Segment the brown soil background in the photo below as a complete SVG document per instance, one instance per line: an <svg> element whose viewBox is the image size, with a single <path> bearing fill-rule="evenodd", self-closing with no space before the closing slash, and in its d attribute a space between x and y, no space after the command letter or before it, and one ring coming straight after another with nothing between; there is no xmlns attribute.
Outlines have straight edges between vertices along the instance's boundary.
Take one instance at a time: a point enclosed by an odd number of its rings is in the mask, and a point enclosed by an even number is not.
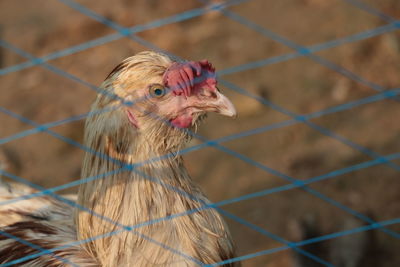
<svg viewBox="0 0 400 267"><path fill-rule="evenodd" d="M221 77L296 114L306 114L376 94L373 90L323 66L305 56ZM141 32L139 36L161 48L182 57L193 60L208 59L219 70L258 60L293 52L292 50L216 12L211 12L203 16ZM341 0L250 0L229 9L258 24L301 45L307 46L340 38L386 24L386 22ZM370 160L368 156L301 123L227 142L223 145L273 169L290 176L302 180ZM0 5L1 38L38 57L109 34L115 31L56 1L42 0L1 0ZM88 88L39 66L0 76L1 91L0 106L41 124L50 122L87 112L96 94ZM268 231L288 240L300 240L299 231L294 229L305 219L313 218L315 231L321 235L343 230L341 225L354 216L300 189L295 189L226 205L224 209ZM2 167L10 172L48 188L79 179L82 151L45 133L37 133L0 145ZM379 221L398 218L400 214L400 173L387 165L378 165L309 185L314 189L353 209ZM286 184L284 180L212 147L186 154L185 159L190 172L213 202L224 200ZM315 119L313 122L381 155L400 152L400 101L386 99ZM400 32L398 30L375 37L325 50L316 54L386 89L399 88L400 54ZM99 85L111 69L123 59L147 48L127 38L122 39L50 61L55 66L75 75L92 84ZM179 1L79 0L81 4L126 27L143 24L201 6L199 2L193 0ZM234 120L211 115L200 130L200 134L212 139L290 119L290 117L224 87L220 87L237 105L239 116ZM362 266L400 266L400 241L380 231L371 231L373 250L366 256L367 262ZM227 218L237 244L239 255L244 255L283 245L282 244ZM243 266L293 266L294 262L290 249L244 261ZM0 112L0 138L5 138L33 127ZM400 0L367 0L368 5L396 18L400 19ZM52 128L56 132L81 143L84 120ZM5 68L27 60L5 48L0 48L0 67ZM331 242L319 242L319 248L326 248ZM400 231L400 225L387 227L394 231ZM321 257L330 261L329 255L322 253ZM77 187L62 192L75 192ZM392 162L400 165L400 159ZM194 139L191 144L200 143Z"/></svg>

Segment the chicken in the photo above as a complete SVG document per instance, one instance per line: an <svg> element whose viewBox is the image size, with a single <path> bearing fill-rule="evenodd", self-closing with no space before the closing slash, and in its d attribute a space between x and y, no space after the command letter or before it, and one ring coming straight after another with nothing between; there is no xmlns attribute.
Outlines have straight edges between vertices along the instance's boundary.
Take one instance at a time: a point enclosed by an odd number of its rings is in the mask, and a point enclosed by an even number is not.
<svg viewBox="0 0 400 267"><path fill-rule="evenodd" d="M108 112L97 112L86 119L84 145L89 148L83 160L82 179L93 177L90 181L80 184L76 205L46 196L23 200L7 205L0 206L0 223L2 234L0 238L0 264L34 253L38 253L38 249L10 238L18 237L45 250L61 246L65 247L50 254L27 259L23 263L29 266L63 266L69 263L81 266L196 266L200 264L211 264L234 257L234 245L226 225L216 210L207 205L209 201L191 179L178 152L190 139L190 134L209 110L227 116L236 116L234 105L218 90L214 67L207 61L191 62L177 62L164 54L153 52L142 52L125 60L112 71L101 86L103 90L97 97L91 111L106 110ZM24 190L14 189L14 186L3 185L0 202L26 194ZM225 266L238 266L238 262ZM79 240L90 241L74 243Z"/></svg>

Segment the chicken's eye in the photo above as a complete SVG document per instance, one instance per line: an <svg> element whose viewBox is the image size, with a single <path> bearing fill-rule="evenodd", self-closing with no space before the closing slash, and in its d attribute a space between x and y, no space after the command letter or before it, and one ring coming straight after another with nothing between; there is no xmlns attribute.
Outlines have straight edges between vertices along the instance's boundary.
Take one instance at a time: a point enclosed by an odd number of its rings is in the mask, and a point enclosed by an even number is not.
<svg viewBox="0 0 400 267"><path fill-rule="evenodd" d="M157 98L163 97L166 93L166 91L165 87L159 84L153 84L155 85L151 85L149 89L149 92L152 97Z"/></svg>

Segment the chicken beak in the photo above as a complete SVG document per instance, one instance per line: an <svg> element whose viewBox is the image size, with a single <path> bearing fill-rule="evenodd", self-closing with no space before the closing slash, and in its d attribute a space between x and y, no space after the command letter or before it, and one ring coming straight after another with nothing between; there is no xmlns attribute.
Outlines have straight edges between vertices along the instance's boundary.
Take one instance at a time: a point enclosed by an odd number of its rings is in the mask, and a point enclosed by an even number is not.
<svg viewBox="0 0 400 267"><path fill-rule="evenodd" d="M217 91L217 98L216 103L217 111L215 111L219 114L230 117L236 117L237 115L237 113L235 108L232 102L224 95Z"/></svg>
<svg viewBox="0 0 400 267"><path fill-rule="evenodd" d="M212 98L209 98L205 101L203 110L206 111L212 111L225 116L232 117L236 117L237 113L235 108L232 102L224 95L218 91L215 91L215 93Z"/></svg>

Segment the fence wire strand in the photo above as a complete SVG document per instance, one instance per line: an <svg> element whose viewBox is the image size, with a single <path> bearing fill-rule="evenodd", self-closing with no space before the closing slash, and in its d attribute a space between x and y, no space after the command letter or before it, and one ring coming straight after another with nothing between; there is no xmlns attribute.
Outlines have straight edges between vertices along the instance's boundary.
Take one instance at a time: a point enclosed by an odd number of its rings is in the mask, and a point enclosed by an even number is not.
<svg viewBox="0 0 400 267"><path fill-rule="evenodd" d="M302 246L364 231L377 229L399 240L400 234L387 228L388 226L400 223L400 218L378 222L340 203L307 186L348 173L378 165L385 165L399 172L400 166L392 162L400 157L400 153L383 156L327 129L310 121L312 119L347 110L386 99L398 100L400 88L388 90L314 53L380 35L400 29L400 21L373 8L357 0L342 0L385 21L386 25L327 42L304 47L259 25L236 13L227 9L230 6L237 5L251 0L233 0L210 5L200 0L205 6L187 11L162 19L156 20L146 24L129 27L124 27L71 0L56 0L107 26L118 32L48 54L40 59L4 40L0 40L0 46L25 57L28 61L12 66L0 69L0 75L5 75L38 65L63 77L81 84L98 93L105 94L104 90L48 63L49 61L105 44L125 37L151 49L165 52L174 57L178 57L135 35L138 33L170 24L192 19L203 15L211 11L218 11L228 18L241 24L263 36L294 50L295 52L247 63L222 70L217 73L219 77L289 60L302 56L307 57L319 64L378 92L374 95L305 115L297 114L252 93L226 80L219 79L224 86L290 117L291 119L241 132L213 140L209 140L201 135L192 132L188 133L203 143L179 150L179 156L208 147L212 147L241 160L268 173L286 180L288 184L233 198L210 204L202 203L201 209L195 209L131 226L122 225L58 195L55 192L97 179L104 179L117 172L132 171L151 181L162 185L175 192L197 201L193 196L174 187L164 184L156 177L151 177L139 171L137 167L171 156L167 155L129 166L123 165L120 169L93 177L89 177L48 189L39 186L13 174L0 170L0 174L36 189L37 192L6 201L0 202L1 206L41 196L48 195L73 207L92 214L122 229L48 250L1 231L0 234L35 249L37 253L0 265L9 266L45 255L53 256L67 264L76 265L53 253L71 246L81 245L87 242L128 231L141 237L187 259L200 266L216 266L278 252L287 249L293 249L320 264L326 266L334 265L300 248ZM322 134L330 137L370 157L371 160L316 176L303 181L280 172L222 145L222 143L292 125L301 123ZM257 232L285 245L283 246L245 255L211 265L207 265L175 249L158 242L136 231L140 227L191 214L210 208L215 209L225 216ZM222 209L222 206L275 193L294 189L299 188L354 216L367 223L369 225L297 242L290 242L285 239ZM112 111L108 109L85 113L42 125L0 106L0 112L35 127L0 139L0 145L37 133L44 132L82 150L112 161L116 160L106 155L102 155L78 142L54 132L51 128L89 117L100 113ZM132 103L125 103L123 99L118 99L122 105L132 105ZM106 96L116 98L115 94Z"/></svg>

